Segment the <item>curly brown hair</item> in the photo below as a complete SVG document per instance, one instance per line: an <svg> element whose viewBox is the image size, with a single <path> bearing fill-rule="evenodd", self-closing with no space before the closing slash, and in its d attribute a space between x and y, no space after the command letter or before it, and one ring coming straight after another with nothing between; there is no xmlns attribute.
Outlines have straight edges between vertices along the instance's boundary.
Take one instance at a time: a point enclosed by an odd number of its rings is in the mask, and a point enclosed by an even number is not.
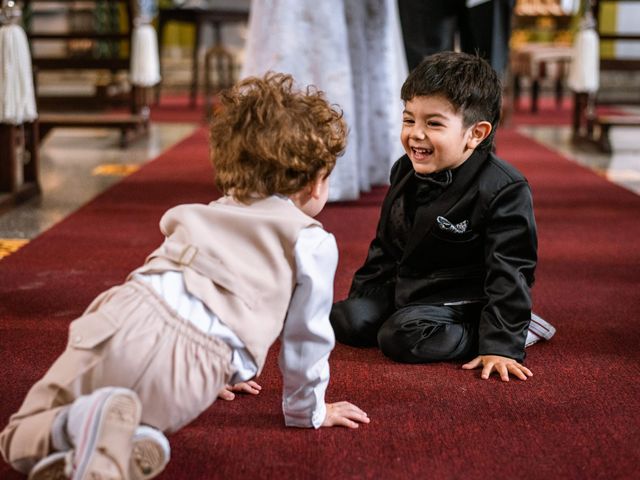
<svg viewBox="0 0 640 480"><path fill-rule="evenodd" d="M334 167L337 157L343 153L346 145L347 128L341 110L328 103L323 92L312 86L303 91L295 91L293 78L286 74L269 72L263 77L249 77L221 94L221 106L213 116L210 129L211 158L216 174L216 184L223 193L232 195L239 201L247 202L250 198L265 197L275 194L289 195L299 191L317 178L319 174L329 175Z"/></svg>

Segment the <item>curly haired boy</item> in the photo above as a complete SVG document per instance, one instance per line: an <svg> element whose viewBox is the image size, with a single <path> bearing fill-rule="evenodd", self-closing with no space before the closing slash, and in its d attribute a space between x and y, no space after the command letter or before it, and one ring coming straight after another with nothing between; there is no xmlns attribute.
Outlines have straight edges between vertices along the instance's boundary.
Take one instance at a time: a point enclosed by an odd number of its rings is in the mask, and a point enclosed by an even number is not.
<svg viewBox="0 0 640 480"><path fill-rule="evenodd" d="M0 436L0 449L6 461L31 478L72 478L149 479L161 472L169 459L169 443L161 432L174 432L196 418L219 397L231 399L235 390L257 393L260 388L252 379L260 374L269 348L279 337L282 345L279 362L283 377L283 409L286 426L317 428L340 425L353 428L370 420L362 410L346 401L326 405L324 398L329 379L328 359L335 340L329 321L337 256L336 240L314 218L327 202L329 175L345 146L346 128L341 113L328 104L321 92L309 87L304 93L294 89L291 76L271 73L262 78L247 78L222 96L222 106L211 125L211 157L216 173L216 182L224 195L212 203L179 205L167 211L159 223L166 240L123 283L99 295L81 316L70 324L68 347L33 387Z"/></svg>

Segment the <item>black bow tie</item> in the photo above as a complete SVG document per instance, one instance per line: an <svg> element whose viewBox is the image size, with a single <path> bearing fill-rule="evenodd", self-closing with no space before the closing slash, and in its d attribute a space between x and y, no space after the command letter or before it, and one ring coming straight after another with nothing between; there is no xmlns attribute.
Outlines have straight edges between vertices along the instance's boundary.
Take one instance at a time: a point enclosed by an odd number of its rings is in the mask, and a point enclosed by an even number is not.
<svg viewBox="0 0 640 480"><path fill-rule="evenodd" d="M414 196L416 204L421 205L431 202L433 200L445 190L453 181L453 175L450 169L426 175L415 173L415 191Z"/></svg>
<svg viewBox="0 0 640 480"><path fill-rule="evenodd" d="M453 176L452 171L447 169L437 172L425 175L416 172L415 176L419 181L419 183L426 182L432 185L439 186L443 188L451 184L453 180Z"/></svg>

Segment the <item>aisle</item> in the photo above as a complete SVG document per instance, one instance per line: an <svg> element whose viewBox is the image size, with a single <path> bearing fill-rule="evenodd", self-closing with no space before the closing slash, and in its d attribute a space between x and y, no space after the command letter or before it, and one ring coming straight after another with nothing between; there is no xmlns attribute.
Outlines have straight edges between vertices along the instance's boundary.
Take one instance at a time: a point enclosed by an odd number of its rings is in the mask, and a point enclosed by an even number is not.
<svg viewBox="0 0 640 480"><path fill-rule="evenodd" d="M610 183L514 131L500 132L498 153L512 160L531 180L540 235L540 262L534 294L535 309L559 328L553 341L532 347L526 362L536 375L527 382L480 381L477 372L462 371L457 364L401 365L387 360L375 349L357 349L338 345L331 359L332 377L327 400L348 399L365 408L373 422L357 430L335 429L313 431L284 428L280 408L280 381L273 350L260 380L264 389L259 397L244 397L230 403L218 402L184 430L170 437L173 447L172 461L162 479L253 478L424 478L489 478L632 478L640 462L639 374L640 252L638 248L640 197ZM201 129L5 259L0 264L0 424L17 408L27 390L65 346L67 325L98 292L120 281L162 240L156 226L162 211L176 203L209 201L216 196L207 157L206 131ZM358 201L330 204L319 218L328 230L335 232L341 255L336 285L336 299L345 296L351 275L361 262L374 229L384 188L378 188ZM1 465L1 478L20 478Z"/></svg>

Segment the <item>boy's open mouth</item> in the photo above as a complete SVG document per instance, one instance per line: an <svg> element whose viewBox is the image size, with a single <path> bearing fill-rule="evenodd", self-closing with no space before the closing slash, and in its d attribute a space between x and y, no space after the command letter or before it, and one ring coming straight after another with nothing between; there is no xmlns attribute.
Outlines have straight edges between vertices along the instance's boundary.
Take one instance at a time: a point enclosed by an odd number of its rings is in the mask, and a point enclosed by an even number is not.
<svg viewBox="0 0 640 480"><path fill-rule="evenodd" d="M425 158L433 153L433 149L425 148L411 147L413 154L416 159Z"/></svg>

